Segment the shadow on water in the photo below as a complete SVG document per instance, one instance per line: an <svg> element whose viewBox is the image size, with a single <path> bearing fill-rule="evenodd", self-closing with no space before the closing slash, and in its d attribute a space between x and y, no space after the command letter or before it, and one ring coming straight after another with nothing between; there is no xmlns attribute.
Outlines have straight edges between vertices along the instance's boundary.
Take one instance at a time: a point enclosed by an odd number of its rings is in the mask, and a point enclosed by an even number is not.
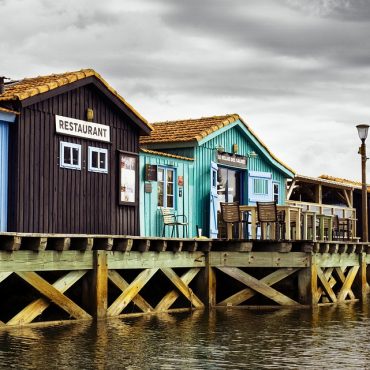
<svg viewBox="0 0 370 370"><path fill-rule="evenodd" d="M64 325L44 327L24 327L0 331L0 369L7 369L194 369L258 369L262 368L299 369L305 368L318 369L353 369L370 367L370 345L368 341L370 330L370 314L368 306L357 304L318 307L314 309L275 309L265 310L227 309L208 312L196 311L192 313L162 314L155 316L143 316L134 318L116 319L92 323L82 322Z"/></svg>

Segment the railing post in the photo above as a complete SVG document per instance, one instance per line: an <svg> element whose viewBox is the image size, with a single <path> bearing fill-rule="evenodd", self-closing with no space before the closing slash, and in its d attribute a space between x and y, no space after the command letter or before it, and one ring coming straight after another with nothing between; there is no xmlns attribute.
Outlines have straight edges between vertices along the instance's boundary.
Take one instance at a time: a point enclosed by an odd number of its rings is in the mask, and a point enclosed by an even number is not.
<svg viewBox="0 0 370 370"><path fill-rule="evenodd" d="M92 298L93 316L97 319L105 318L107 314L108 290L108 270L107 251L101 250L94 250L93 253L93 291Z"/></svg>

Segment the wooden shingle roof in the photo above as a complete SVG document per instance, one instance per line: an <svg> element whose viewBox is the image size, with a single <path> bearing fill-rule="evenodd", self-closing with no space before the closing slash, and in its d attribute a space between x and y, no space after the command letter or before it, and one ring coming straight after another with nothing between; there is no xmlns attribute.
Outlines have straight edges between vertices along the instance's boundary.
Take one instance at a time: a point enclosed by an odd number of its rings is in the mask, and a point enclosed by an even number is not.
<svg viewBox="0 0 370 370"><path fill-rule="evenodd" d="M5 85L5 92L0 95L0 103L6 101L13 101L17 100L21 101L32 97L58 88L89 77L96 77L105 87L108 90L138 118L147 126L152 129L151 125L114 89L96 72L92 69L83 69L78 71L55 74L24 79L16 82Z"/></svg>
<svg viewBox="0 0 370 370"><path fill-rule="evenodd" d="M140 144L149 146L156 144L186 143L199 142L218 130L231 124L239 120L256 140L261 147L267 152L270 157L292 173L296 172L276 157L246 123L241 118L238 114L227 114L229 115L207 117L203 117L198 119L191 119L160 122L152 123L153 130L150 136L140 136Z"/></svg>
<svg viewBox="0 0 370 370"><path fill-rule="evenodd" d="M152 123L153 131L150 136L140 138L140 144L159 143L188 142L201 140L213 132L234 122L240 118L238 114L231 114L229 115L208 117L204 117L197 119L191 119L160 122Z"/></svg>

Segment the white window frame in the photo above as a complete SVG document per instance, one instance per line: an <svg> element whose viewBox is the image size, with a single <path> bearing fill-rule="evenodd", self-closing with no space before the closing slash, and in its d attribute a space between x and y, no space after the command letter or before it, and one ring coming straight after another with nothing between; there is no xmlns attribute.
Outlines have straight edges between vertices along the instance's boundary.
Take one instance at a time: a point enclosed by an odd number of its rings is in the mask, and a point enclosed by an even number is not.
<svg viewBox="0 0 370 370"><path fill-rule="evenodd" d="M60 167L70 169L81 170L81 146L82 145L73 143L61 141L60 144ZM66 147L71 149L71 157L73 161L73 156L72 149L78 149L78 164L75 165L70 163L65 163L64 154L64 150Z"/></svg>
<svg viewBox="0 0 370 370"><path fill-rule="evenodd" d="M89 172L108 173L108 149L89 146L88 149L88 170ZM92 164L92 156L93 152L97 152L99 156L99 158L98 162L100 166L100 153L104 153L105 155L106 160L105 164L105 168L101 168L93 167Z"/></svg>
<svg viewBox="0 0 370 370"><path fill-rule="evenodd" d="M163 181L160 182L163 182L163 205L159 206L158 201L158 193L157 196L157 206L160 207L164 206L163 207L167 208L176 209L176 199L177 189L176 182L177 174L176 169L175 167L165 166L158 166L158 171L163 169ZM173 198L173 206L169 207L167 203L167 195L168 197L167 190L167 185L168 183L167 178L167 174L170 170L173 174L173 194L171 195Z"/></svg>

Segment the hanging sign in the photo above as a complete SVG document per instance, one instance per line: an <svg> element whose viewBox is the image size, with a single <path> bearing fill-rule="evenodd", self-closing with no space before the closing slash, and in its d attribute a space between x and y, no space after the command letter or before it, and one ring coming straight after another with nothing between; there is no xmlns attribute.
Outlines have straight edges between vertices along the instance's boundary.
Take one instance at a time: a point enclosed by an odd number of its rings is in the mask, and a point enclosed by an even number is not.
<svg viewBox="0 0 370 370"><path fill-rule="evenodd" d="M57 115L55 116L56 130L57 133L66 135L75 136L83 138L95 140L99 141L110 142L110 126L91 122Z"/></svg>
<svg viewBox="0 0 370 370"><path fill-rule="evenodd" d="M247 157L239 155L227 153L225 152L218 152L217 155L217 162L224 165L241 168L246 169L247 167Z"/></svg>
<svg viewBox="0 0 370 370"><path fill-rule="evenodd" d="M145 171L145 177L146 181L157 181L157 165L146 164Z"/></svg>

